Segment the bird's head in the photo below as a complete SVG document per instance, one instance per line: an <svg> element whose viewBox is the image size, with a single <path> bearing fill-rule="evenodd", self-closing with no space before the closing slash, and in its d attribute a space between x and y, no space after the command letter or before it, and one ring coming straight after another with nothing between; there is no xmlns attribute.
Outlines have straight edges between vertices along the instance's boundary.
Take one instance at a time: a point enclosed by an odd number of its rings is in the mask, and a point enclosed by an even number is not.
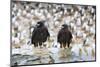
<svg viewBox="0 0 100 67"><path fill-rule="evenodd" d="M68 25L67 24L63 24L62 27L63 28L64 28L68 29Z"/></svg>
<svg viewBox="0 0 100 67"><path fill-rule="evenodd" d="M41 21L37 22L36 26L39 27L40 27L44 26L44 22L46 21Z"/></svg>

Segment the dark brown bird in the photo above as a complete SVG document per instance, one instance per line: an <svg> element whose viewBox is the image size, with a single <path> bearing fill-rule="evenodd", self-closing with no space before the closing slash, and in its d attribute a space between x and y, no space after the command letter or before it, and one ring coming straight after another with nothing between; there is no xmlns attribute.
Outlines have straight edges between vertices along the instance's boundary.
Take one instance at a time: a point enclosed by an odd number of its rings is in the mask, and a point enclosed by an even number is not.
<svg viewBox="0 0 100 67"><path fill-rule="evenodd" d="M72 34L71 33L68 29L68 25L67 24L63 24L62 27L63 27L58 33L57 40L60 44L60 48L64 47L65 49L66 47L66 43L68 47L69 48L72 38Z"/></svg>
<svg viewBox="0 0 100 67"><path fill-rule="evenodd" d="M34 47L38 47L38 43L40 47L42 46L43 42L45 42L46 41L49 36L50 38L50 35L47 28L44 24L44 21L41 21L37 22L36 26L33 31L32 34L31 43L34 44Z"/></svg>

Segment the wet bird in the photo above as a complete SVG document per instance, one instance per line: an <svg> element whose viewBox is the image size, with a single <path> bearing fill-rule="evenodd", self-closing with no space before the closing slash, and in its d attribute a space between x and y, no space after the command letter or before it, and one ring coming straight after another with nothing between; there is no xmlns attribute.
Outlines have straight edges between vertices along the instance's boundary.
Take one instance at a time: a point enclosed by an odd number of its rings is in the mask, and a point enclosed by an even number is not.
<svg viewBox="0 0 100 67"><path fill-rule="evenodd" d="M66 43L68 48L69 48L72 38L72 34L71 33L68 29L68 25L67 24L63 24L62 27L62 29L58 32L57 39L57 40L60 44L60 48L64 47L65 49L66 47Z"/></svg>
<svg viewBox="0 0 100 67"><path fill-rule="evenodd" d="M31 43L34 44L34 47L38 47L38 43L40 47L41 47L46 40L50 37L50 35L47 28L44 24L45 21L39 21L38 23L37 21L36 27L34 29L32 33Z"/></svg>

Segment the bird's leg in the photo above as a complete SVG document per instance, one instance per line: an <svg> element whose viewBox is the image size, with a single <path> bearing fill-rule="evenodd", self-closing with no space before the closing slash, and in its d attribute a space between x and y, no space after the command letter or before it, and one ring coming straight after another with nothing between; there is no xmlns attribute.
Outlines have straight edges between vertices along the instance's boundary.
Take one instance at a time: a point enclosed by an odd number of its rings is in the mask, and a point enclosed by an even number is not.
<svg viewBox="0 0 100 67"><path fill-rule="evenodd" d="M36 43L36 47L38 47L38 43Z"/></svg>
<svg viewBox="0 0 100 67"><path fill-rule="evenodd" d="M71 46L69 45L71 44L67 43L68 44L68 48Z"/></svg>
<svg viewBox="0 0 100 67"><path fill-rule="evenodd" d="M42 48L42 42L39 43L40 48Z"/></svg>
<svg viewBox="0 0 100 67"><path fill-rule="evenodd" d="M61 49L61 45L60 43L60 47Z"/></svg>
<svg viewBox="0 0 100 67"><path fill-rule="evenodd" d="M69 45L68 43L68 47L69 49Z"/></svg>
<svg viewBox="0 0 100 67"><path fill-rule="evenodd" d="M34 47L37 47L37 43L34 43Z"/></svg>
<svg viewBox="0 0 100 67"><path fill-rule="evenodd" d="M39 42L37 45L38 49L39 47Z"/></svg>
<svg viewBox="0 0 100 67"><path fill-rule="evenodd" d="M60 48L62 48L62 42L60 45Z"/></svg>
<svg viewBox="0 0 100 67"><path fill-rule="evenodd" d="M63 44L63 47L66 48L66 44Z"/></svg>
<svg viewBox="0 0 100 67"><path fill-rule="evenodd" d="M36 42L35 47L38 47L38 43L37 44Z"/></svg>

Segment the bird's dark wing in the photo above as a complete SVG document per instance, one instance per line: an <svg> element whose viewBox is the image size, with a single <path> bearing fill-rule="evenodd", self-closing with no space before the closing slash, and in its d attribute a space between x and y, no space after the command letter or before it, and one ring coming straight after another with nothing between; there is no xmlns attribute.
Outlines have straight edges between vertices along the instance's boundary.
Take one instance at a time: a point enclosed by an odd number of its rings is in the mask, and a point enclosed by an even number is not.
<svg viewBox="0 0 100 67"><path fill-rule="evenodd" d="M58 37L59 40L61 32L60 30L57 37Z"/></svg>
<svg viewBox="0 0 100 67"><path fill-rule="evenodd" d="M47 35L49 38L50 36L50 35L48 31L48 29L46 29Z"/></svg>
<svg viewBox="0 0 100 67"><path fill-rule="evenodd" d="M64 31L60 30L57 37L59 43L60 41L61 43L63 36L62 38L63 32Z"/></svg>
<svg viewBox="0 0 100 67"><path fill-rule="evenodd" d="M50 35L47 28L45 27L42 29L45 31L43 31L48 38Z"/></svg>
<svg viewBox="0 0 100 67"><path fill-rule="evenodd" d="M37 28L34 28L33 32L32 33L33 38L36 34L37 30Z"/></svg>
<svg viewBox="0 0 100 67"><path fill-rule="evenodd" d="M71 40L73 37L72 38L72 34L69 30L69 35Z"/></svg>
<svg viewBox="0 0 100 67"><path fill-rule="evenodd" d="M35 39L37 32L37 28L34 28L33 32L32 33L31 43L33 44L33 40Z"/></svg>

